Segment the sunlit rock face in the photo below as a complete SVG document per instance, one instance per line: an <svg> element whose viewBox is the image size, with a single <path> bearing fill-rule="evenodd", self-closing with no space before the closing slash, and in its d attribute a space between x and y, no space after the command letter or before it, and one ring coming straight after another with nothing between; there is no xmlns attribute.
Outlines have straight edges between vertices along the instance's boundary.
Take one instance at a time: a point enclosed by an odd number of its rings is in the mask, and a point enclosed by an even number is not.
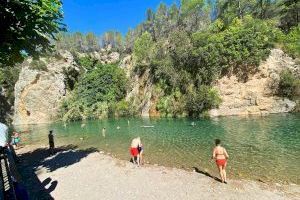
<svg viewBox="0 0 300 200"><path fill-rule="evenodd" d="M22 124L29 124L46 123L52 121L57 115L61 100L63 99L66 94L66 88L63 70L71 68L77 69L76 64L72 55L66 51L61 51L59 58L41 58L40 63L36 64L43 67L33 67L33 60L28 60L24 63L18 80L15 86L15 90L14 117L13 122L15 125Z"/></svg>
<svg viewBox="0 0 300 200"><path fill-rule="evenodd" d="M295 74L299 76L300 72L299 65L296 65L293 59L289 57L282 51L278 49L273 49L270 55L266 61L263 61L259 67L259 71L253 75L245 82L239 81L236 76L224 77L218 80L215 86L222 98L222 102L218 109L214 109L209 112L211 116L243 115L264 115L274 113L290 112L294 110L296 106L295 102L288 99L276 96L276 90L277 90L280 77L279 75L282 70L287 69L291 70Z"/></svg>

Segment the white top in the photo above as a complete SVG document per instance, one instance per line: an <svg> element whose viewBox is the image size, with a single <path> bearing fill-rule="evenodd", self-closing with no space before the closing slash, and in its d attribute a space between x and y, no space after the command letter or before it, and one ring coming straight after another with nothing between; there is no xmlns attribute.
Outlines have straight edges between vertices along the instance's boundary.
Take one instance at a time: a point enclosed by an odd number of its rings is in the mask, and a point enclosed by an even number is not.
<svg viewBox="0 0 300 200"><path fill-rule="evenodd" d="M8 127L4 124L0 122L0 146L4 147L7 143L8 139Z"/></svg>

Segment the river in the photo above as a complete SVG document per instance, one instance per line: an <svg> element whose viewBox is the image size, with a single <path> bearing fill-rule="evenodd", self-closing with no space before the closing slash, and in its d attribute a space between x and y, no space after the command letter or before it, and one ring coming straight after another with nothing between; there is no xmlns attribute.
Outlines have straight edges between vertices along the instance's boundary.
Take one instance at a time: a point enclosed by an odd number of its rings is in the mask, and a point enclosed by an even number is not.
<svg viewBox="0 0 300 200"><path fill-rule="evenodd" d="M145 162L154 164L191 170L195 167L214 175L218 175L214 162L211 161L211 151L213 147L215 138L221 139L223 145L228 151L230 158L228 162L228 178L259 180L267 182L286 183L293 183L300 184L299 172L300 160L300 114L277 114L261 117L225 117L210 119L190 119L152 118L130 118L95 120L81 122L44 124L38 125L17 126L15 129L20 131L29 130L30 133L21 134L21 139L23 144L33 144L48 145L47 135L49 130L53 130L55 134L55 140L56 146L68 145L72 144L81 148L95 147L112 155L120 159L126 160L130 160L129 149L132 137L140 136L145 150ZM106 129L105 134L101 131L105 127Z"/></svg>

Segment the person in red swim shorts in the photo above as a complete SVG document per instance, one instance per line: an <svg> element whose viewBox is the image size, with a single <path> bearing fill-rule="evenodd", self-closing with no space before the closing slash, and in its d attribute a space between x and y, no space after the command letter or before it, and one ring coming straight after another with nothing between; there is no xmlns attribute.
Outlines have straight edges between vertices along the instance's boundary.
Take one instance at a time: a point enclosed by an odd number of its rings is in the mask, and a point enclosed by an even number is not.
<svg viewBox="0 0 300 200"><path fill-rule="evenodd" d="M133 163L136 163L139 167L140 165L139 151L138 149L140 145L141 147L141 141L140 137L136 137L138 138L134 138L131 143L130 153L132 157Z"/></svg>
<svg viewBox="0 0 300 200"><path fill-rule="evenodd" d="M226 183L227 185L226 176L226 170L227 160L229 157L229 156L225 148L220 145L221 143L222 142L218 139L215 140L215 145L216 145L213 150L213 154L212 158L216 160L216 164L219 170L220 175L222 183Z"/></svg>

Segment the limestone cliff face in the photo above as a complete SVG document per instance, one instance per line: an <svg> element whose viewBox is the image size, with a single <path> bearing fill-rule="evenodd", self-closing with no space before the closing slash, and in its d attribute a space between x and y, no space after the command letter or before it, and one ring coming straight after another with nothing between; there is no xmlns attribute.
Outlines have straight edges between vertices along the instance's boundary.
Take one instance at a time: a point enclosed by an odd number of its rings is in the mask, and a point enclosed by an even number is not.
<svg viewBox="0 0 300 200"><path fill-rule="evenodd" d="M23 66L17 82L15 86L15 90L14 117L13 122L15 125L22 124L30 124L45 123L49 122L55 118L58 112L59 107L62 99L66 94L65 84L64 80L63 69L76 68L76 65L74 61L73 57L70 53L65 51L60 53L62 58L58 59L52 58L50 60L40 59L45 65L45 70L40 70L32 69L33 61L29 60Z"/></svg>
<svg viewBox="0 0 300 200"><path fill-rule="evenodd" d="M257 73L251 76L248 81L244 83L238 81L237 77L233 76L229 77L224 77L217 81L215 86L222 98L222 102L218 109L214 109L209 112L211 116L243 115L263 115L273 113L291 112L295 109L296 103L286 98L278 97L274 95L278 85L280 77L278 76L283 69L290 69L295 74L300 75L300 66L295 64L292 58L288 57L284 52L278 49L273 49L270 55L266 61L262 62Z"/></svg>
<svg viewBox="0 0 300 200"><path fill-rule="evenodd" d="M257 73L251 76L247 82L239 82L236 76L224 77L216 81L215 87L220 93L222 100L220 107L209 112L211 116L244 115L262 115L272 113L290 112L296 109L296 103L288 99L275 96L274 94L278 86L280 72L287 67L296 74L300 76L300 67L294 63L293 59L287 56L281 50L273 49L268 59L261 64ZM53 121L57 116L61 101L67 94L63 69L72 69L79 70L71 53L65 51L60 53L62 58L51 58L43 61L46 65L44 70L37 70L32 68L32 62L30 61L22 67L18 82L15 84L14 124L26 124L47 123ZM126 100L138 110L141 116L159 116L159 112L156 109L156 103L158 99L154 91L154 86L149 69L142 72L135 72L133 66L132 55L127 55L120 60L120 55L116 52L112 52L109 50L103 50L87 54L103 63L115 63L120 61L120 67L124 69L129 80L130 86L127 92ZM86 54L79 54L76 56L88 56Z"/></svg>
<svg viewBox="0 0 300 200"><path fill-rule="evenodd" d="M150 72L150 69L146 69L145 71L140 74L141 73L135 73L133 69L132 56L128 56L124 57L120 64L120 67L124 69L126 73L126 75L129 80L130 86L127 92L126 99L126 101L128 101L138 108L139 111L141 116L145 117L154 116L152 115L151 114L154 106L155 109L155 105L152 101L153 94L153 83Z"/></svg>

